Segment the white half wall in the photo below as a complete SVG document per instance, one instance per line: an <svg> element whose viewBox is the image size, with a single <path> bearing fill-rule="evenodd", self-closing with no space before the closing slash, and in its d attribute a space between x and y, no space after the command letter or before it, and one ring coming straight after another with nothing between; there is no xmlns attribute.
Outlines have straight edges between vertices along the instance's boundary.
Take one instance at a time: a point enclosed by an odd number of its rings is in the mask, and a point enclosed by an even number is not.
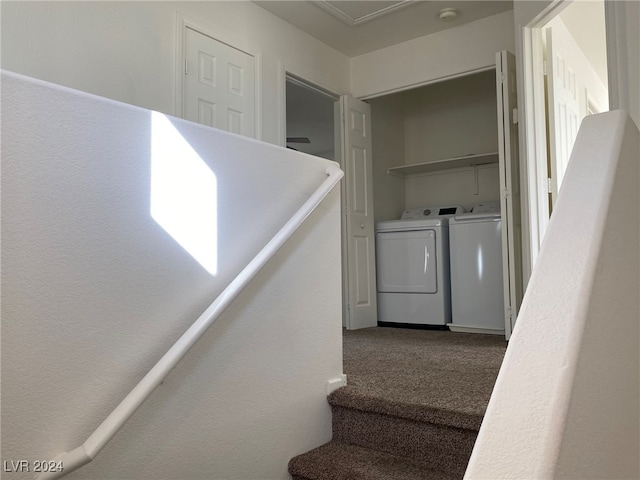
<svg viewBox="0 0 640 480"><path fill-rule="evenodd" d="M331 162L106 99L3 72L2 81L2 460L47 460L79 446L208 305L326 178L325 169ZM287 479L287 460L331 439L331 412L326 400L326 381L342 374L340 219L339 188L335 189L223 314L93 462L68 476L77 479ZM216 224L216 274L209 273L154 216L154 193L164 182L171 184L161 197L183 218L195 217L195 226ZM217 209L201 210L197 201L181 207L181 200L197 198L200 178L213 176ZM155 174L156 153L170 151L180 144L172 174L159 180ZM185 177L193 161L198 163L195 177ZM10 474L13 479L32 479L34 474Z"/></svg>
<svg viewBox="0 0 640 480"><path fill-rule="evenodd" d="M178 14L207 29L206 34L257 57L258 87L256 112L261 115L261 130L257 138L280 145L284 139L279 116L285 109L280 107L284 85L281 69L283 65L296 70L297 74L339 93L347 93L350 88L349 58L249 1L143 1L135 2L34 1L30 2L1 2L1 65L4 69L175 116L176 25Z"/></svg>
<svg viewBox="0 0 640 480"><path fill-rule="evenodd" d="M638 204L640 200L638 188L640 144L640 133L625 111L615 111L584 118L579 132L561 191L520 310L517 322L464 479L638 479L640 474L640 385L639 302L637 293L640 289ZM590 206L590 215L575 215L586 205Z"/></svg>
<svg viewBox="0 0 640 480"><path fill-rule="evenodd" d="M509 11L472 22L352 58L351 63L351 92L357 98L366 98L404 89L472 71L495 67L495 53L502 50L514 51L513 11Z"/></svg>

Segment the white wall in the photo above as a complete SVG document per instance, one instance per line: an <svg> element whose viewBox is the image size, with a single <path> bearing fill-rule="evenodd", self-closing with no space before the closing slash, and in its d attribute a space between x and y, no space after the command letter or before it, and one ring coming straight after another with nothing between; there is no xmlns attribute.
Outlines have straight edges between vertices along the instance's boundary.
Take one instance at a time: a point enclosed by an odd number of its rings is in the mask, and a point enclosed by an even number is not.
<svg viewBox="0 0 640 480"><path fill-rule="evenodd" d="M405 114L405 164L415 164L469 155L498 152L496 78L495 68L494 70L441 82L401 93Z"/></svg>
<svg viewBox="0 0 640 480"><path fill-rule="evenodd" d="M559 0L514 0L514 8L513 12L514 16L514 25L516 29L521 26L526 26L533 22L537 21L542 15L542 14L550 5L554 4L559 5Z"/></svg>
<svg viewBox="0 0 640 480"><path fill-rule="evenodd" d="M372 168L375 221L398 219L405 208L405 179L387 174L387 169L404 164L405 139L404 134L404 106L399 95L390 95L377 98L370 101L372 122Z"/></svg>
<svg viewBox="0 0 640 480"><path fill-rule="evenodd" d="M160 132L161 151L186 139L196 155L187 148L177 156L176 179L186 172L187 159L197 155L202 168L216 175L218 272L211 276L151 215L151 193L159 184L152 172L158 124L164 123L147 110L10 75L2 76L2 460L44 460L79 446L134 385L325 178L329 162L173 118L173 128ZM326 380L342 374L341 317L340 200L336 188L244 291L93 462L74 473L69 478L104 479L288 478L286 467L289 458L331 439L331 415L326 399ZM194 194L193 180L187 192L164 195L177 202ZM12 478L33 478L33 474L11 474ZM179 216L191 216L198 208L190 208ZM197 220L207 225L211 216Z"/></svg>
<svg viewBox="0 0 640 480"><path fill-rule="evenodd" d="M405 182L406 188L406 194L405 201L407 209L434 205L461 204L469 211L476 203L499 200L499 171L498 164L477 165L477 177L473 167L451 169L408 177Z"/></svg>
<svg viewBox="0 0 640 480"><path fill-rule="evenodd" d="M415 164L475 154L498 152L496 77L495 70L441 82L401 93L405 107L405 164ZM407 177L405 184L405 209L431 205L462 204L468 211L478 202L499 200L499 167L495 164L477 166L477 176L474 168L458 168Z"/></svg>
<svg viewBox="0 0 640 480"><path fill-rule="evenodd" d="M624 112L616 111L588 117L583 121L572 155L577 161L571 161L535 268L465 476L469 479L498 479L529 478L634 479L639 477L640 400L639 304L636 292L640 289L639 260L639 218L632 213L640 201L637 185L640 150L640 133ZM591 215L575 215L587 204L591 206Z"/></svg>
<svg viewBox="0 0 640 480"><path fill-rule="evenodd" d="M509 11L489 17L352 58L351 63L351 91L356 98L376 96L394 91L475 70L495 66L495 53L502 50L514 51L513 12Z"/></svg>
<svg viewBox="0 0 640 480"><path fill-rule="evenodd" d="M257 137L279 145L284 139L283 123L279 117L284 111L278 103L283 102L284 77L280 76L282 67L294 69L297 74L338 92L348 92L350 87L349 58L248 1L176 2L84 2L47 1L43 2L1 2L2 68L175 116L175 68L177 12L207 28L207 32L222 41L258 57L259 93L262 132Z"/></svg>
<svg viewBox="0 0 640 480"><path fill-rule="evenodd" d="M387 174L387 167L416 164L474 154L498 152L496 83L495 70L458 78L371 99L372 111L375 212L377 220L397 219L404 209L432 205L461 204L470 210L477 202L499 200L499 173L497 164L479 166L476 174L473 168L450 169L402 178Z"/></svg>

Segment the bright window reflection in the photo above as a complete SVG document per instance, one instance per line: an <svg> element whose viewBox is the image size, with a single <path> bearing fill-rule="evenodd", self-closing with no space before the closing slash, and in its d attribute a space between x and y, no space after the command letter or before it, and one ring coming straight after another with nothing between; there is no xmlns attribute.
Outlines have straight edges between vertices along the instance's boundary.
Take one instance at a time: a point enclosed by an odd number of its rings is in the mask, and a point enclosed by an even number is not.
<svg viewBox="0 0 640 480"><path fill-rule="evenodd" d="M217 271L217 189L216 176L189 144L176 129L165 115L152 111L151 206L151 217L168 233L211 274L215 275Z"/></svg>

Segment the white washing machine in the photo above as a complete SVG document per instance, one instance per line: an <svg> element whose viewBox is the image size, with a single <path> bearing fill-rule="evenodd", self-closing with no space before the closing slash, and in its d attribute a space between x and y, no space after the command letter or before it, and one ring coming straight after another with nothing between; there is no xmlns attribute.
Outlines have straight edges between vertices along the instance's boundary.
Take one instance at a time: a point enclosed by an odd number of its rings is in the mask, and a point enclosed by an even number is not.
<svg viewBox="0 0 640 480"><path fill-rule="evenodd" d="M405 211L399 220L379 222L376 227L376 239L378 324L382 326L446 327L451 321L450 299L448 221L449 217L465 211L463 206L455 206L419 208Z"/></svg>
<svg viewBox="0 0 640 480"><path fill-rule="evenodd" d="M496 334L503 335L505 318L503 288L502 241L500 202L485 202L475 206L470 213L457 215L450 219L449 226L452 322L449 325L450 330L459 332Z"/></svg>

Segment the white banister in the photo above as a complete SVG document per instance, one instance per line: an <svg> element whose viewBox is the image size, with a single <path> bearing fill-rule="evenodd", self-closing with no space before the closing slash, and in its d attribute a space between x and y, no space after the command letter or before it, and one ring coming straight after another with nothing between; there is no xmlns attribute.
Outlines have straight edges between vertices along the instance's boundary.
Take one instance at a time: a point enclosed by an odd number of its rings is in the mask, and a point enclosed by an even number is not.
<svg viewBox="0 0 640 480"><path fill-rule="evenodd" d="M81 446L57 456L54 463L64 466L62 471L42 473L35 478L39 480L51 480L60 478L90 462L111 439L175 366L252 279L321 202L343 176L343 171L335 164L331 164L326 171L327 177L316 190L294 214L288 221L188 329L87 439Z"/></svg>

